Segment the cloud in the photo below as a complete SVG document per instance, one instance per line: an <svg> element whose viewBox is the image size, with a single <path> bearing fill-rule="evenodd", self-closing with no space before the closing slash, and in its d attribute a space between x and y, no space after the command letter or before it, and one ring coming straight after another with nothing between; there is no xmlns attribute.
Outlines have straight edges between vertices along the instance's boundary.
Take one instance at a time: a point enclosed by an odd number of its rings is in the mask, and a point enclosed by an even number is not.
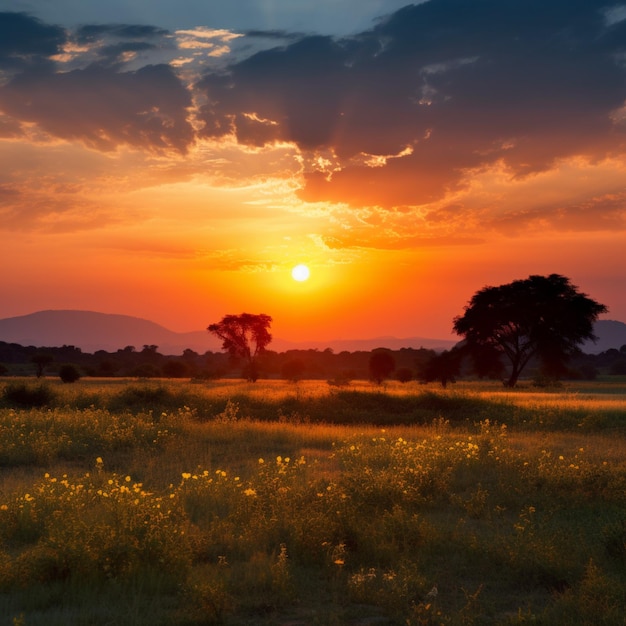
<svg viewBox="0 0 626 626"><path fill-rule="evenodd" d="M105 223L109 225L117 221L111 210L105 209L97 199L89 198L76 194L72 190L60 188L52 191L48 189L20 190L0 187L0 231L24 232L55 233L55 234L89 230L102 227Z"/></svg>
<svg viewBox="0 0 626 626"><path fill-rule="evenodd" d="M168 65L145 66L137 71L120 73L110 68L95 66L63 73L26 72L14 78L0 89L0 107L7 114L21 120L38 124L40 128L54 136L68 140L77 140L99 150L114 150L121 144L152 150L177 150L184 153L193 138L191 128L187 120L187 108L191 103L190 95Z"/></svg>
<svg viewBox="0 0 626 626"><path fill-rule="evenodd" d="M50 136L70 141L79 141L92 148L107 151L126 145L150 151L171 151L185 152L194 139L192 129L188 121L188 109L191 105L191 95L173 68L164 63L146 64L136 69L124 71L124 66L138 55L167 44L168 31L154 27L122 24L116 25L85 25L72 34L56 26L49 26L23 13L5 13L0 16L0 76L5 75L4 84L0 84L0 112L4 114L0 133L16 137L16 128L35 125ZM59 71L59 66L70 64L74 66Z"/></svg>
<svg viewBox="0 0 626 626"><path fill-rule="evenodd" d="M503 162L514 178L550 169L557 160L579 155L604 156L624 151L625 130L613 121L626 100L626 74L623 61L626 50L626 22L605 18L612 1L479 0L471 3L454 0L433 0L397 11L370 30L345 39L309 35L290 45L263 51L229 67L228 73L207 73L197 86L209 100L200 111L205 136L214 138L234 133L240 143L257 146L279 141L295 142L304 154L307 167L302 199L347 202L354 206L413 204L439 199L462 186L465 171ZM330 176L315 166L320 152L333 154L336 166ZM380 164L376 156L402 153L406 156ZM362 154L372 155L371 160L357 158Z"/></svg>
<svg viewBox="0 0 626 626"><path fill-rule="evenodd" d="M473 241L482 228L509 235L522 228L584 228L597 210L606 212L593 226L609 230L625 228L620 192L601 180L581 198L566 192L566 176L559 177L559 196L543 202L530 192L541 176L582 158L592 165L612 159L623 164L626 151L626 21L623 10L611 0L500 0L431 0L395 11L364 32L338 37L269 30L236 32L199 26L171 32L154 26L126 24L84 25L73 31L46 24L19 12L0 22L9 37L0 39L0 135L5 141L54 139L83 144L94 151L111 152L127 146L151 155L131 178L157 184L166 178L174 182L205 176L216 185L241 187L256 178L289 181L291 202L300 206L328 205L334 220L322 234L337 245L401 248L433 242ZM151 159L168 155L157 168ZM517 189L527 194L516 201Z"/></svg>
<svg viewBox="0 0 626 626"><path fill-rule="evenodd" d="M170 34L168 30L148 25L124 24L98 24L96 25L84 25L78 28L75 35L76 39L79 43L84 43L91 42L107 38L115 38L127 40L159 39Z"/></svg>
<svg viewBox="0 0 626 626"><path fill-rule="evenodd" d="M3 72L20 69L31 66L39 66L47 64L49 58L59 52L66 40L65 31L60 27L46 24L23 13L0 12L0 78Z"/></svg>
<svg viewBox="0 0 626 626"><path fill-rule="evenodd" d="M182 50L197 50L204 51L210 57L221 57L231 52L230 42L244 36L240 34L223 29L212 29L204 27L198 27L194 29L177 30L175 34L178 47Z"/></svg>

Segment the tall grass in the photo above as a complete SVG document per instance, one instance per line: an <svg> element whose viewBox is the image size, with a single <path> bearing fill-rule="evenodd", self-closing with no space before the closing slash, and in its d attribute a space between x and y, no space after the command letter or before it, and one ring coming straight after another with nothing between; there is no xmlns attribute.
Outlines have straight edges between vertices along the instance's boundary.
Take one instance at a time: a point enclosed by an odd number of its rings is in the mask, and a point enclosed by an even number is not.
<svg viewBox="0 0 626 626"><path fill-rule="evenodd" d="M394 385L381 389L366 385L337 391L317 383L282 384L90 383L72 386L51 385L53 400L42 408L18 408L5 395L0 413L0 610L0 624L313 624L372 623L405 624L623 624L626 605L626 451L624 433L626 403L616 396L603 402L566 392L543 397L527 392L503 395L478 387L449 391Z"/></svg>

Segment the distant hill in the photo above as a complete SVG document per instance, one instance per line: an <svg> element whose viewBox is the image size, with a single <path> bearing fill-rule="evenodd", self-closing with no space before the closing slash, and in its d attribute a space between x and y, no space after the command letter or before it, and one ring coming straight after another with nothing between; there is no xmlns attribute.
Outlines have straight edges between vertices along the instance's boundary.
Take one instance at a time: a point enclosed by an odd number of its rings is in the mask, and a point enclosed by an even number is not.
<svg viewBox="0 0 626 626"><path fill-rule="evenodd" d="M594 343L589 341L582 344L581 348L585 353L592 354L597 354L613 348L619 349L626 344L626 323L613 320L600 320L595 324L594 331L599 340Z"/></svg>
<svg viewBox="0 0 626 626"><path fill-rule="evenodd" d="M150 321L132 316L73 310L48 310L17 317L0 319L0 341L40 347L59 347L65 345L73 345L88 353L104 350L112 352L130 345L140 350L145 345L157 345L161 354L181 354L187 347L204 354L207 350L220 351L220 342L206 331L178 333Z"/></svg>
<svg viewBox="0 0 626 626"><path fill-rule="evenodd" d="M160 353L168 355L182 354L185 349L191 349L202 354L208 350L216 352L221 350L221 342L205 330L182 333L175 332L148 320L131 316L75 310L46 310L22 316L0 319L0 341L28 346L47 347L59 347L65 345L73 345L88 353L104 350L112 352L130 345L140 350L144 345L157 345ZM275 338L269 347L273 350L278 351L332 348L335 352L346 351L352 352L361 350L366 351L381 347L393 349L421 347L440 350L452 347L455 341L413 337L407 338L377 337L372 339L354 340L337 340L306 342L292 342Z"/></svg>
<svg viewBox="0 0 626 626"><path fill-rule="evenodd" d="M204 330L183 333L175 332L148 320L131 316L74 310L46 310L22 316L0 319L0 341L28 346L46 347L75 346L88 353L104 350L112 352L130 345L140 350L145 345L157 345L160 353L168 355L182 354L185 349L191 349L201 354L209 350L214 352L221 351L221 342ZM383 336L368 339L291 342L276 337L269 347L273 350L278 351L332 348L336 352L370 351L381 347L397 350L404 348L426 348L440 351L451 348L456 342L451 340L416 337L401 338ZM599 339L597 343L587 342L581 346L584 352L594 354L626 345L626 324L618 321L602 320L596 323L595 331Z"/></svg>

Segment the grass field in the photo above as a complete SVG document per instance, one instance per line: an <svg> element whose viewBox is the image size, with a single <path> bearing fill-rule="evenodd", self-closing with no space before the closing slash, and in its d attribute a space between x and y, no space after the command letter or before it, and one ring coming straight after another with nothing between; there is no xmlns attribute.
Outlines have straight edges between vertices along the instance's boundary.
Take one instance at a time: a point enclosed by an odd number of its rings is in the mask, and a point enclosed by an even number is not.
<svg viewBox="0 0 626 626"><path fill-rule="evenodd" d="M447 390L415 383L376 386L364 382L337 389L319 381L283 382L88 380L67 386L55 381L6 379L0 382L0 625L270 625L471 624L626 625L626 381L617 379L547 390L525 387L512 391L491 383L461 383Z"/></svg>

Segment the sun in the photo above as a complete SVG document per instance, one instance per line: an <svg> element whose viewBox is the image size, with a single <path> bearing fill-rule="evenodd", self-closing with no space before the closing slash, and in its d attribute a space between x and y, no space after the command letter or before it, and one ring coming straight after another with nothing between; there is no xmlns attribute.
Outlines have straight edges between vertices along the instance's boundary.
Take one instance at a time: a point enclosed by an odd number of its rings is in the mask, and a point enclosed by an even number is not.
<svg viewBox="0 0 626 626"><path fill-rule="evenodd" d="M291 274L293 279L299 282L305 281L310 277L310 271L307 265L302 264L298 264L292 269Z"/></svg>

